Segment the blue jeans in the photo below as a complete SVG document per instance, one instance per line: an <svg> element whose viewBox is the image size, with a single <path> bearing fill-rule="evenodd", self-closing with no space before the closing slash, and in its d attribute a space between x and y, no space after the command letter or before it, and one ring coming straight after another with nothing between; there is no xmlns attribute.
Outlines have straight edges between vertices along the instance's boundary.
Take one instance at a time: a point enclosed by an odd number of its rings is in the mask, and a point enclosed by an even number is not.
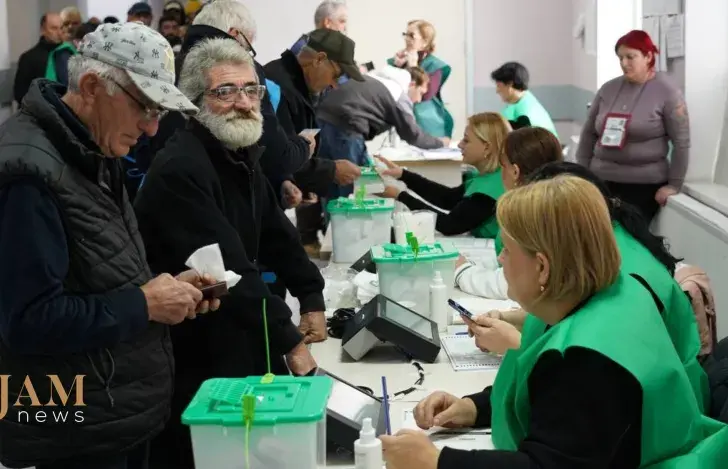
<svg viewBox="0 0 728 469"><path fill-rule="evenodd" d="M363 136L355 133L346 132L329 123L323 121L319 121L320 130L319 137L319 146L318 157L334 160L346 159L359 166L369 166L370 160L367 151L365 140ZM329 190L328 197L330 199L349 196L353 191L353 185L341 186L333 183Z"/></svg>

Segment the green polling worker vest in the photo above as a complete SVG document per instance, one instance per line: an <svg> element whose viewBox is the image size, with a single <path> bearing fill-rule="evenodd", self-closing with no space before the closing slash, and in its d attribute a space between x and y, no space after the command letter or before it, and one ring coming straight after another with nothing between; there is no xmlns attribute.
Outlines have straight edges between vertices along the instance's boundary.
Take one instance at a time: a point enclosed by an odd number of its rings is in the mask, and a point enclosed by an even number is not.
<svg viewBox="0 0 728 469"><path fill-rule="evenodd" d="M632 236L619 224L615 224L614 231L622 260L622 272L638 275L644 279L664 306L661 312L666 328L689 379L701 409L705 411L710 401L710 390L707 375L698 360L698 356L701 346L696 318L690 301L682 289L662 263L655 258L650 251Z"/></svg>
<svg viewBox="0 0 728 469"><path fill-rule="evenodd" d="M542 354L548 351L557 351L562 354L571 347L588 348L608 357L631 373L641 385L643 394L642 410L641 469L724 469L728 456L728 426L704 416L695 398L690 384L650 293L637 280L621 272L614 284L596 295L582 308L547 330L539 319L529 314L524 325L521 348L507 352L499 370L491 393L493 445L499 450L516 451L521 442L527 436L530 416L528 381L531 372Z"/></svg>
<svg viewBox="0 0 728 469"><path fill-rule="evenodd" d="M414 105L414 114L418 125L427 133L435 137L452 137L454 122L453 118L443 103L440 91L431 100L423 101ZM432 55L428 55L418 64L429 76L440 69L442 76L440 86L440 90L445 84L451 73L451 67L440 59ZM397 67L394 63L394 59L390 58L387 62L390 66Z"/></svg>
<svg viewBox="0 0 728 469"><path fill-rule="evenodd" d="M51 52L48 57L46 70L45 74L45 78L52 81L57 81L57 76L55 64L56 62L56 55L59 51L64 50L70 50L74 56L77 52L76 47L72 43L64 42L54 49Z"/></svg>
<svg viewBox="0 0 728 469"><path fill-rule="evenodd" d="M495 172L480 174L476 171L466 173L464 182L465 190L464 196L468 197L476 193L484 194L497 201L502 196L505 191L502 181L500 167ZM495 238L499 233L499 229L495 214L479 226L471 231L472 235L477 238Z"/></svg>
<svg viewBox="0 0 728 469"><path fill-rule="evenodd" d="M544 128L550 131L558 138L558 134L552 119L547 111L532 92L527 90L523 94L519 101L507 105L501 112L504 118L515 122L519 117L524 116L528 117L530 122L531 126Z"/></svg>

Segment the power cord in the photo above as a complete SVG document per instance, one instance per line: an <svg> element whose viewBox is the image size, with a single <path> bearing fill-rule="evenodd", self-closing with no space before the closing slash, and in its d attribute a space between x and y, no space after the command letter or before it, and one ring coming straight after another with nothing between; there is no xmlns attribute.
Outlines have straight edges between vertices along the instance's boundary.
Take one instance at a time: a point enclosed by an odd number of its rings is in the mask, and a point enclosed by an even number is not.
<svg viewBox="0 0 728 469"><path fill-rule="evenodd" d="M354 308L341 308L336 310L332 316L327 319L328 336L338 339L342 339L345 331L346 323L355 317L355 312Z"/></svg>
<svg viewBox="0 0 728 469"><path fill-rule="evenodd" d="M331 317L327 319L327 323L328 333L331 338L342 339L347 323L356 315L354 308L340 308L335 311ZM423 385L425 380L425 371L421 364L414 360L412 356L399 346L395 348L402 353L411 363L417 370L418 374L418 378L410 388L396 392L391 396L394 398L405 396L413 392ZM371 388L364 386L355 386L360 390L376 398L374 391Z"/></svg>

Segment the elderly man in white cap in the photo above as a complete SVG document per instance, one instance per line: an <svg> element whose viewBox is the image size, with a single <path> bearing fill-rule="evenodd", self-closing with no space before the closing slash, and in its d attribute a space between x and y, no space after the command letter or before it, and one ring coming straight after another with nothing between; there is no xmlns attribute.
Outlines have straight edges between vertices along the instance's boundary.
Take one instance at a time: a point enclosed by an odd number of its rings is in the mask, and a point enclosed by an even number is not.
<svg viewBox="0 0 728 469"><path fill-rule="evenodd" d="M124 189L119 161L143 133L154 135L160 116L170 109L194 112L198 109L174 87L174 57L166 40L156 32L138 23L105 24L85 37L76 56L69 61L69 89L44 79L33 81L22 109L0 128L0 350L0 375L4 376L0 414L0 464L14 468L34 466L38 469L146 469L149 440L161 430L168 416L172 389L173 363L168 326L219 306L219 301L205 302L200 288L215 281L190 271L152 276L133 211Z"/></svg>

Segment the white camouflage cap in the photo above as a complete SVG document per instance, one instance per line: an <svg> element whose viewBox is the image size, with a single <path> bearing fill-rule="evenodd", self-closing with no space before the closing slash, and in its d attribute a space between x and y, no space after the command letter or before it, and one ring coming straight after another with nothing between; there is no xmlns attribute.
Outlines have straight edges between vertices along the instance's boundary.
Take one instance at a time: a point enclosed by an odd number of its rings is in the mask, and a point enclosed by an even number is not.
<svg viewBox="0 0 728 469"><path fill-rule="evenodd" d="M173 51L167 40L156 31L140 23L134 22L101 24L95 31L85 35L78 49L80 54L126 71L136 86L153 102L166 109L190 113L195 113L199 110L186 96L175 87L175 59Z"/></svg>

